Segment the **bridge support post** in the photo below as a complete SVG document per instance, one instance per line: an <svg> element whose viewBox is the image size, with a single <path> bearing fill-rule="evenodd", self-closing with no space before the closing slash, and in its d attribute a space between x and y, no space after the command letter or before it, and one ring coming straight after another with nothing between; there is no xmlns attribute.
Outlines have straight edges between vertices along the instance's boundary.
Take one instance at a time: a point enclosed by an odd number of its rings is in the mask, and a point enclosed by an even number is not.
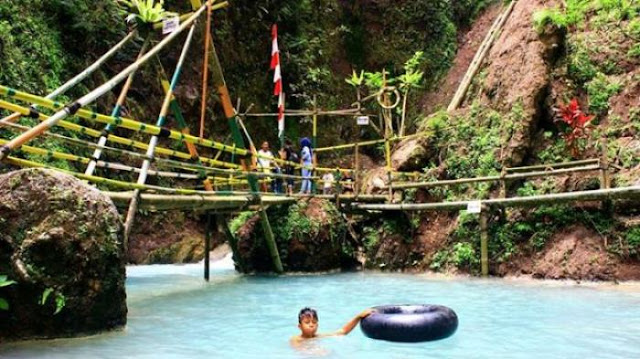
<svg viewBox="0 0 640 359"><path fill-rule="evenodd" d="M246 149L244 140L236 119L237 114L233 107L215 48L212 37L211 39L210 54L209 58L213 83L216 89L231 130L233 140L237 148ZM270 223L260 196L258 183L255 175L251 174L247 176L250 190L255 197L260 208L259 213L263 230L265 234L265 239L276 273L283 273L283 268L271 227ZM240 160L245 170L250 171L246 158Z"/></svg>
<svg viewBox="0 0 640 359"><path fill-rule="evenodd" d="M601 153L599 162L600 170L600 189L609 189L610 187L609 165L608 156L608 143L606 135L602 136L601 143ZM610 199L604 199L602 202L602 209L607 212L611 212L612 208L612 203Z"/></svg>
<svg viewBox="0 0 640 359"><path fill-rule="evenodd" d="M488 260L488 216L487 208L483 206L482 210L480 214L480 225L481 255L481 270L482 276L486 277L489 273Z"/></svg>
<svg viewBox="0 0 640 359"><path fill-rule="evenodd" d="M205 234L204 243L204 277L205 281L209 281L210 277L210 262L211 240L211 234L212 230L215 226L212 225L212 215L207 211L206 218ZM214 217L214 221L217 219Z"/></svg>

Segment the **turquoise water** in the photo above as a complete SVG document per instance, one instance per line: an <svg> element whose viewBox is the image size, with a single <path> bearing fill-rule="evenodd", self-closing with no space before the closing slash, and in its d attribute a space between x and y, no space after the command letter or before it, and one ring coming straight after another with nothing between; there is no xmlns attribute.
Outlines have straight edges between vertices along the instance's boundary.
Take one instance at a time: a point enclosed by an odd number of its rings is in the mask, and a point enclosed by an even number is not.
<svg viewBox="0 0 640 359"><path fill-rule="evenodd" d="M308 358L318 357L337 358L596 358L640 358L640 285L603 285L505 280L447 279L399 274L351 273L273 277L252 277L237 275L223 263L213 270L211 283L203 283L201 265L129 267L127 281L129 314L126 330L84 338L4 344L0 347L0 358L46 357L51 358ZM414 344L399 344L367 339L357 327L349 336L310 341L298 349L291 348L287 340L297 332L297 311L304 306L312 306L319 311L320 332L338 329L363 308L390 303L430 303L447 305L456 311L460 320L458 331L451 337L442 341Z"/></svg>

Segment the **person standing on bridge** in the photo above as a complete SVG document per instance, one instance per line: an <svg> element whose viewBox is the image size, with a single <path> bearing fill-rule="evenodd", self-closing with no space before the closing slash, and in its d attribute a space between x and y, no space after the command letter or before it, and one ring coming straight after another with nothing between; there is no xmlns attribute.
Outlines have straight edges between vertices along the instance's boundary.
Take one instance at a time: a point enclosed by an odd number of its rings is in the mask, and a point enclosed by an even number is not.
<svg viewBox="0 0 640 359"><path fill-rule="evenodd" d="M264 173L269 174L271 173L271 164L274 158L273 154L270 150L268 141L264 141L261 146L261 148L258 152L258 166L260 170ZM267 193L268 185L271 181L271 177L264 177L262 183L262 191Z"/></svg>
<svg viewBox="0 0 640 359"><path fill-rule="evenodd" d="M302 186L300 192L302 194L311 194L311 182L312 168L313 160L312 145L310 139L305 137L300 140L301 149L301 155L302 175L304 177L302 181Z"/></svg>

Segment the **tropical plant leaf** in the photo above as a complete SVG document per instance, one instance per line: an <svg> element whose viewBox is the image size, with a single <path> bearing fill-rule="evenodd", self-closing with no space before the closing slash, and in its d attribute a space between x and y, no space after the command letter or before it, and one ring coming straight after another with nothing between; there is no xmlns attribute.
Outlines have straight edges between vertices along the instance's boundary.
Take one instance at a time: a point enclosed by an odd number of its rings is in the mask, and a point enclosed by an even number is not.
<svg viewBox="0 0 640 359"><path fill-rule="evenodd" d="M7 310L9 309L9 305L7 301L3 298L0 298L0 310Z"/></svg>
<svg viewBox="0 0 640 359"><path fill-rule="evenodd" d="M44 305L46 302L49 296L53 291L53 288L46 288L42 294L41 298L40 305Z"/></svg>

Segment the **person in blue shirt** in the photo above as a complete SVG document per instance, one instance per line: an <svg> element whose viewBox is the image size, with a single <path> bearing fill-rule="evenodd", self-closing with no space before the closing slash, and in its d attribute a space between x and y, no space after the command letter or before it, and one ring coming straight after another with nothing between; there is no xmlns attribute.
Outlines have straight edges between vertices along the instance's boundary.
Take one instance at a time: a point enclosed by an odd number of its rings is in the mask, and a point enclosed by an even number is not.
<svg viewBox="0 0 640 359"><path fill-rule="evenodd" d="M312 147L310 139L305 137L300 140L300 144L302 149L300 159L301 159L302 171L302 175L304 178L302 181L302 186L300 192L302 194L311 194L311 179L312 171L311 167L313 163L312 157L313 159Z"/></svg>

